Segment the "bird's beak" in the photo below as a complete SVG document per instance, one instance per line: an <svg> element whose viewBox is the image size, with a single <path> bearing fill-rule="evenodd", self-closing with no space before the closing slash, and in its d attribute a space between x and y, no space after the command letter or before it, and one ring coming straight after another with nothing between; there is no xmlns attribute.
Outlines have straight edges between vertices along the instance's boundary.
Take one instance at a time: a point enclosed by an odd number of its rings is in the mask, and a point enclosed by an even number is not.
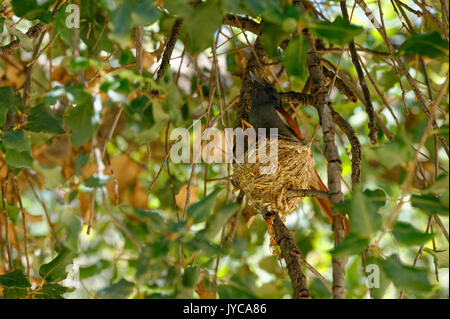
<svg viewBox="0 0 450 319"><path fill-rule="evenodd" d="M252 125L245 120L243 119L241 119L241 122L242 128L244 131L248 128L253 128L253 125Z"/></svg>

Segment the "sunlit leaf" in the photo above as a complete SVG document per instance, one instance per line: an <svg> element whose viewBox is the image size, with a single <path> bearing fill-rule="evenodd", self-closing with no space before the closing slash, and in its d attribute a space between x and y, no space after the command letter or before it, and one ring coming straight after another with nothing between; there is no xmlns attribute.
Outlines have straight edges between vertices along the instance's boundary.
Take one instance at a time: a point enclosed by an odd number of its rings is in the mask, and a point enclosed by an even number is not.
<svg viewBox="0 0 450 319"><path fill-rule="evenodd" d="M72 264L73 260L72 257L72 253L69 249L65 248L57 255L57 257L48 263L41 266L39 270L40 276L48 282L58 282L65 279L68 273L66 269L68 265Z"/></svg>

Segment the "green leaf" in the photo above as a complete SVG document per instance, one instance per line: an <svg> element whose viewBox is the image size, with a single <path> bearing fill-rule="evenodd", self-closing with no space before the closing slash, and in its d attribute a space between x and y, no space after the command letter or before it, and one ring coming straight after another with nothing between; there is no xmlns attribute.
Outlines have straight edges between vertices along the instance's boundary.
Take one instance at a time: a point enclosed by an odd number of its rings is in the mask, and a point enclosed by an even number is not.
<svg viewBox="0 0 450 319"><path fill-rule="evenodd" d="M9 130L4 134L0 136L0 139L5 147L5 148L13 150L18 152L29 151L31 150L31 141L29 137L24 134L26 133L22 130L13 131L15 130Z"/></svg>
<svg viewBox="0 0 450 319"><path fill-rule="evenodd" d="M182 282L183 286L188 287L195 287L196 283L197 284L199 277L198 267L189 267L184 269L184 273L182 277Z"/></svg>
<svg viewBox="0 0 450 319"><path fill-rule="evenodd" d="M213 240L215 236L219 233L221 228L225 226L227 221L238 211L239 206L235 203L229 203L218 210L212 217L208 219L208 223L205 230L205 238L209 240Z"/></svg>
<svg viewBox="0 0 450 319"><path fill-rule="evenodd" d="M432 194L428 194L420 195L413 194L411 197L411 202L412 206L420 210L425 213L430 215L435 214L443 215L444 216L448 216L448 212L449 206L442 202L440 198Z"/></svg>
<svg viewBox="0 0 450 319"><path fill-rule="evenodd" d="M410 147L413 143L410 137L404 128L400 126L398 133L392 141L386 143L380 147L375 148L376 153L381 163L390 169L398 165L404 166L412 160L414 154L414 150Z"/></svg>
<svg viewBox="0 0 450 319"><path fill-rule="evenodd" d="M283 13L281 9L281 5L279 0L271 0L269 1L262 1L264 2L264 6L265 8L262 16L264 21L267 21L278 24L282 24L284 18Z"/></svg>
<svg viewBox="0 0 450 319"><path fill-rule="evenodd" d="M433 288L429 281L427 271L423 269L415 268L408 266L402 264L397 254L392 254L388 259L383 262L383 267L388 277L394 284L398 289L403 289L407 291L426 292L430 291Z"/></svg>
<svg viewBox="0 0 450 319"><path fill-rule="evenodd" d="M31 285L25 275L20 270L16 270L9 273L0 276L0 284L4 289L3 293L5 298L10 299L14 299L25 298L28 294L28 290L31 286Z"/></svg>
<svg viewBox="0 0 450 319"><path fill-rule="evenodd" d="M66 248L62 248L64 249L57 255L57 257L48 263L41 266L39 270L40 276L48 282L58 282L63 280L67 277L67 273L66 269L68 265L72 264L72 254L70 250Z"/></svg>
<svg viewBox="0 0 450 319"><path fill-rule="evenodd" d="M427 252L432 255L439 268L449 268L449 250L433 250L429 248L426 247L423 249Z"/></svg>
<svg viewBox="0 0 450 319"><path fill-rule="evenodd" d="M30 113L27 119L28 123L27 125L27 129L34 132L44 132L57 135L66 133L63 127L62 118L60 115L54 113L49 107L44 104L41 104L31 109Z"/></svg>
<svg viewBox="0 0 450 319"><path fill-rule="evenodd" d="M168 267L165 263L165 259L169 251L169 245L170 243L168 239L164 237L160 237L159 239L150 245L146 245L142 250L139 257L136 269L136 277L139 283L144 283L164 267Z"/></svg>
<svg viewBox="0 0 450 319"><path fill-rule="evenodd" d="M223 0L222 3L224 10L224 12L230 13L241 14L245 14L246 12L246 10L244 0Z"/></svg>
<svg viewBox="0 0 450 319"><path fill-rule="evenodd" d="M397 222L393 228L392 232L394 236L399 243L407 246L420 245L425 243L430 240L434 236L431 234L422 232L417 229L412 225L408 223L402 222Z"/></svg>
<svg viewBox="0 0 450 319"><path fill-rule="evenodd" d="M12 0L11 2L15 15L19 17L24 18L31 21L35 20L38 18L49 14L49 8L54 2L54 0L44 0L40 1L36 0Z"/></svg>
<svg viewBox="0 0 450 319"><path fill-rule="evenodd" d="M206 197L190 206L188 209L187 214L194 223L198 223L207 220L210 215L217 202L217 196L222 190L222 188L218 187L211 193Z"/></svg>
<svg viewBox="0 0 450 319"><path fill-rule="evenodd" d="M54 189L59 187L63 181L62 172L61 174L62 168L59 166L51 167L47 167L43 165L42 166L39 162L35 162L33 166L34 169L40 173L43 177L44 187L47 189Z"/></svg>
<svg viewBox="0 0 450 319"><path fill-rule="evenodd" d="M6 162L11 166L18 169L23 168L31 168L32 166L33 160L32 156L31 151L18 152L12 149L11 149L6 148Z"/></svg>
<svg viewBox="0 0 450 319"><path fill-rule="evenodd" d="M94 188L101 187L106 185L110 179L110 176L97 177L93 176L93 177L86 178L84 181L85 186L88 187Z"/></svg>
<svg viewBox="0 0 450 319"><path fill-rule="evenodd" d="M147 107L147 111L151 112L151 115L153 119L154 124L150 128L145 130L141 132L136 135L136 142L139 144L144 144L155 140L159 138L162 129L167 123L170 117L164 110L160 103L155 102L151 106ZM142 122L142 124L146 123L150 119L146 118ZM148 114L144 114L145 117ZM169 93L172 94L174 93Z"/></svg>
<svg viewBox="0 0 450 319"><path fill-rule="evenodd" d="M4 124L6 120L6 116L8 112L9 108L14 109L19 107L21 103L21 99L15 95L14 91L12 87L8 86L9 87L0 87L0 129Z"/></svg>
<svg viewBox="0 0 450 319"><path fill-rule="evenodd" d="M283 59L283 63L289 76L297 76L304 80L305 80L307 76L306 63L307 52L309 47L308 41L302 36L299 35L292 39L289 43L285 51L285 56Z"/></svg>
<svg viewBox="0 0 450 319"><path fill-rule="evenodd" d="M87 70L90 64L90 60L88 58L81 56L71 59L71 65L72 69L76 71L80 70L85 71Z"/></svg>
<svg viewBox="0 0 450 319"><path fill-rule="evenodd" d="M271 274L275 274L280 268L279 262L276 256L267 256L260 260L260 261L258 264L259 267L267 272Z"/></svg>
<svg viewBox="0 0 450 319"><path fill-rule="evenodd" d="M266 1L254 0L245 0L245 3L249 12L255 16L260 16L265 11L266 5Z"/></svg>
<svg viewBox="0 0 450 319"><path fill-rule="evenodd" d="M90 154L88 153L85 154L81 153L82 154L78 154L76 159L75 166L75 171L77 175L82 175L81 169L88 163L90 158Z"/></svg>
<svg viewBox="0 0 450 319"><path fill-rule="evenodd" d="M4 23L6 19L5 17L0 17L0 33L3 33L4 25Z"/></svg>
<svg viewBox="0 0 450 319"><path fill-rule="evenodd" d="M1 129L6 121L6 117L8 112L8 107L4 105L1 104L1 101L0 104L0 127Z"/></svg>
<svg viewBox="0 0 450 319"><path fill-rule="evenodd" d="M208 2L203 2L186 16L184 22L186 29L189 35L188 49L191 54L196 54L211 46L215 32L220 26L222 22L223 16L220 5L218 1L206 1Z"/></svg>
<svg viewBox="0 0 450 319"><path fill-rule="evenodd" d="M16 108L20 106L22 100L15 94L14 89L10 86L3 86L5 87L0 87L0 98L1 96L0 103L0 107L4 107L9 108L9 107Z"/></svg>
<svg viewBox="0 0 450 319"><path fill-rule="evenodd" d="M11 206L8 202L7 204L7 213L9 218L12 222L12 223L16 225L17 217L18 216L20 212L20 208L16 206L12 205Z"/></svg>
<svg viewBox="0 0 450 319"><path fill-rule="evenodd" d="M432 58L448 58L449 52L449 41L442 38L438 32L434 32L430 33L423 33L425 34L414 33L403 43L399 49L399 53L405 53L416 54L427 57Z"/></svg>
<svg viewBox="0 0 450 319"><path fill-rule="evenodd" d="M360 187L356 187L353 192L349 207L350 207L349 216L352 233L356 234L364 238L368 236L372 238L381 227L382 223L381 215L378 213L381 203L386 201L386 197L383 191L379 190L375 193L368 190L361 192ZM374 193L379 197L377 201L373 201Z"/></svg>
<svg viewBox="0 0 450 319"><path fill-rule="evenodd" d="M69 108L67 116L65 120L66 125L70 128L72 133L71 137L71 141L74 147L78 147L86 143L90 140L97 129L98 125L94 119L94 110L93 105L87 103L78 106Z"/></svg>
<svg viewBox="0 0 450 319"><path fill-rule="evenodd" d="M105 269L111 265L110 261L104 260L103 259L90 266L84 267L80 267L79 269L80 279L83 279L91 277L99 274Z"/></svg>
<svg viewBox="0 0 450 319"><path fill-rule="evenodd" d="M288 35L288 33L284 31L281 25L273 23L268 22L264 22L262 26L262 32L260 38L261 43L263 47L269 58L274 58L278 56L278 48L280 44Z"/></svg>
<svg viewBox="0 0 450 319"><path fill-rule="evenodd" d="M121 278L119 281L113 284L109 287L102 289L101 290L97 292L97 295L102 298L109 299L125 299L129 297L132 293L134 289L135 285L134 283L126 280L127 279Z"/></svg>
<svg viewBox="0 0 450 319"><path fill-rule="evenodd" d="M110 20L113 27L113 32L109 34L110 38L114 41L116 41L122 46L120 47L125 47L131 43L130 34L133 25L132 22L131 16L135 4L134 1L123 1L115 10L110 13Z"/></svg>
<svg viewBox="0 0 450 319"><path fill-rule="evenodd" d="M206 239L204 235L200 232L192 239L193 240L188 241L185 245L186 248L193 253L197 252L201 252L203 256L212 257L219 255L224 253L223 249L222 249L217 245L213 243Z"/></svg>
<svg viewBox="0 0 450 319"><path fill-rule="evenodd" d="M65 231L64 243L65 247L66 247L73 251L76 251L78 247L78 241L82 226L82 222L79 217L75 214L70 207L65 208L61 218L62 225Z"/></svg>
<svg viewBox="0 0 450 319"><path fill-rule="evenodd" d="M313 278L311 282L309 289L312 297L315 299L330 299L332 296L327 287L323 284L321 280L317 278Z"/></svg>
<svg viewBox="0 0 450 319"><path fill-rule="evenodd" d="M344 240L333 250L329 253L338 258L340 257L353 255L358 254L364 251L367 247L369 243L369 239L367 238L361 237L355 234L351 233L346 236Z"/></svg>
<svg viewBox="0 0 450 319"><path fill-rule="evenodd" d="M348 44L352 39L363 32L364 28L350 23L341 16L337 16L333 22L307 23L308 28L313 34L317 36L328 40L333 43L344 45Z"/></svg>
<svg viewBox="0 0 450 319"><path fill-rule="evenodd" d="M136 25L150 25L157 21L161 15L161 11L155 6L153 0L139 0L135 5L132 15L134 21Z"/></svg>
<svg viewBox="0 0 450 319"><path fill-rule="evenodd" d="M374 299L381 299L384 295L391 282L386 273L383 267L384 260L382 258L372 255L365 259L364 264L364 271L367 277L367 283L370 290L371 294Z"/></svg>
<svg viewBox="0 0 450 319"><path fill-rule="evenodd" d="M45 283L37 292L35 295L35 298L40 299L65 299L61 296L65 293L69 291L69 289L58 284L53 284Z"/></svg>

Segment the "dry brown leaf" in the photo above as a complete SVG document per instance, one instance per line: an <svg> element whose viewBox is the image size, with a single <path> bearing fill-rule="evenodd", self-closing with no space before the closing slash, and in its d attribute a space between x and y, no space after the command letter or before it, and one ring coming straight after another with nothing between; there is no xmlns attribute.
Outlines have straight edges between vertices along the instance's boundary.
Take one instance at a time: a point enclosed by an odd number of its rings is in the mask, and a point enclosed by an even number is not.
<svg viewBox="0 0 450 319"><path fill-rule="evenodd" d="M84 223L84 224L88 224L89 222L90 201L90 197L88 193L79 192L78 198L80 202L80 206Z"/></svg>
<svg viewBox="0 0 450 319"><path fill-rule="evenodd" d="M181 187L178 193L175 197L175 201L177 206L183 211L186 203L187 193L187 189L188 185L186 184ZM194 203L198 201L199 197L198 196L198 188L195 186L191 185L190 192L188 207Z"/></svg>
<svg viewBox="0 0 450 319"><path fill-rule="evenodd" d="M41 215L33 215L25 211L25 217L26 221L31 223L35 223L43 221L43 216Z"/></svg>
<svg viewBox="0 0 450 319"><path fill-rule="evenodd" d="M62 84L63 85L65 85L70 82L72 78L71 76L64 68L57 66L58 67L54 67L52 73L52 80L56 81Z"/></svg>
<svg viewBox="0 0 450 319"><path fill-rule="evenodd" d="M6 79L14 89L15 90L22 88L26 80L26 75L24 71L24 70L19 69L10 63L7 67L6 72Z"/></svg>
<svg viewBox="0 0 450 319"><path fill-rule="evenodd" d="M148 207L148 195L146 190L144 186L140 183L138 183L134 189L127 194L123 200L127 203L133 206L133 207L145 209Z"/></svg>
<svg viewBox="0 0 450 319"><path fill-rule="evenodd" d="M216 297L209 289L204 279L203 281L202 279L196 287L196 291L200 298L201 299L216 299Z"/></svg>
<svg viewBox="0 0 450 319"><path fill-rule="evenodd" d="M156 61L157 57L154 53L145 51L143 53L143 61L142 59L143 67L146 69L148 69L152 67Z"/></svg>

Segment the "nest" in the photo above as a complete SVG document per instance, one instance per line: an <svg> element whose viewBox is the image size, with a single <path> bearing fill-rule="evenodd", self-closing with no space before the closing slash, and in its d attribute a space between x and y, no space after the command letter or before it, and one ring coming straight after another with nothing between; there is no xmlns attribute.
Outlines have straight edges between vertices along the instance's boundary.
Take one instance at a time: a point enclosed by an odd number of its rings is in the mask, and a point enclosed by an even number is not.
<svg viewBox="0 0 450 319"><path fill-rule="evenodd" d="M289 189L296 190L309 189L314 172L314 160L309 145L305 145L297 141L282 139L278 139L278 154L269 154L271 144L277 142L273 139L267 139L261 142L266 144L267 158L263 164L259 159L258 151L251 149L244 154L244 163L235 163L232 181L234 186L242 190L245 194L247 198L248 204L259 210L264 209L268 211L277 212L282 219L296 209L303 198L299 197L287 197L286 194ZM271 174L265 174L261 172L270 170L269 166L270 160L274 160L278 155L278 161L277 165L272 167ZM256 157L256 161L252 162L248 160L252 156Z"/></svg>

